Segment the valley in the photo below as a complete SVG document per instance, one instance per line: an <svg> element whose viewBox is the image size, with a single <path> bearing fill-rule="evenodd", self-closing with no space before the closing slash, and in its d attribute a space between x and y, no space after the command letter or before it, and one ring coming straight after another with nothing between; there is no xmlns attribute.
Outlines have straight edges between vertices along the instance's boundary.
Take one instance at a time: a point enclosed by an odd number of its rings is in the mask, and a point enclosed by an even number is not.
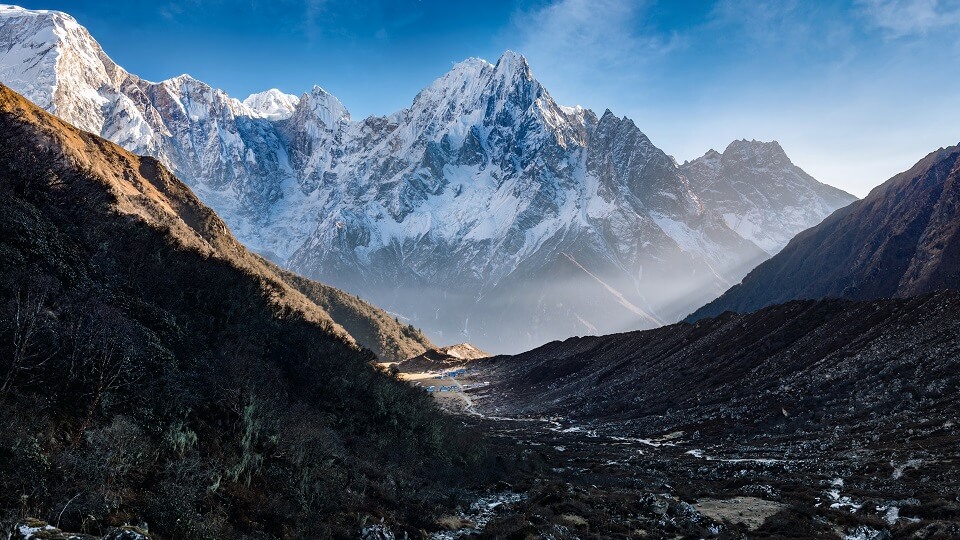
<svg viewBox="0 0 960 540"><path fill-rule="evenodd" d="M506 536L518 530L554 538L637 536L653 537L782 538L949 538L960 532L960 461L957 399L960 292L943 292L916 298L859 303L841 301L795 302L747 315L732 315L650 331L553 343L522 355L478 359L447 370L469 369L467 382L484 382L438 400L504 448L511 448L522 456L513 488L525 497L488 524L487 534ZM434 372L403 377L440 384Z"/></svg>
<svg viewBox="0 0 960 540"><path fill-rule="evenodd" d="M879 538L888 533L897 538L949 538L960 532L960 503L955 496L960 488L960 454L956 452L957 430L951 423L922 418L903 424L901 432L876 440L876 426L860 425L838 436L811 438L811 433L743 433L728 437L710 436L710 424L698 424L676 431L653 433L615 422L574 420L555 416L546 418L514 413L507 400L491 399L494 387L465 391L475 409L464 410L461 402L437 396L444 406L484 433L506 453L521 452L523 456L511 475L511 483L481 496L485 500L514 495L516 500L498 507L491 518L478 530L468 508L454 516L464 521L461 528L448 533L436 533L432 538L461 538L480 532L483 537L508 537L519 534L558 538L640 537L645 538ZM479 379L491 376L480 369Z"/></svg>
<svg viewBox="0 0 960 540"><path fill-rule="evenodd" d="M897 537L948 538L957 533L957 457L950 442L936 441L950 430L928 425L928 432L896 450L865 444L851 449L845 443L811 446L805 437L746 436L718 442L695 432L676 432L635 436L619 426L574 423L563 419L525 421L488 421L481 426L502 445L525 449L527 473L518 475L512 489L524 494L524 500L504 510L484 530L491 537L506 537L519 531L541 537L570 538L596 537L703 538L855 538L888 534Z"/></svg>
<svg viewBox="0 0 960 540"><path fill-rule="evenodd" d="M152 5L83 3L75 13L0 4L0 540L454 540L774 539L939 540L960 538L960 145L927 148L862 199L819 181L793 162L779 142L741 138L744 131L777 134L819 171L860 171L823 149L875 131L868 155L884 168L901 160L926 131L902 132L907 103L944 68L902 77L909 89L876 81L878 70L920 62L915 53L930 35L959 27L960 8L946 3L856 2L854 11L789 2L822 24L759 29L786 16L776 4L710 2L675 13L675 3L560 0L467 8L457 2L377 2L358 7L330 0L300 4L195 2ZM144 73L203 62L224 88L265 88L267 75L289 81L322 75L354 89L351 100L394 104L403 87L419 89L388 114L355 118L339 98L311 82L299 96L273 88L241 99L187 74L150 81L117 64L81 19ZM700 129L724 145L681 163L640 130L648 124L703 148ZM903 57L883 57L815 103L807 95L871 53L899 47ZM830 57L819 70L794 78L795 64L774 57L812 27L803 55ZM496 40L483 32L432 32L425 21L454 13L472 26L498 17ZM534 12L552 41L569 39L579 50L556 57L528 37ZM590 100L612 100L638 118L556 101L579 88ZM618 35L626 26L647 33L685 20L665 41ZM558 93L548 92L525 55L503 46L509 42L527 46ZM843 52L836 42L871 33L863 50ZM378 65L380 80L369 89L350 85ZM581 54L603 69L589 76L574 69ZM345 28L380 18L391 23L351 35ZM687 71L652 67L660 57L687 63ZM884 16L887 33L862 26L880 11ZM712 34L709 50L687 51L702 34ZM626 80L643 83L610 94L601 89ZM751 13L749 26L727 26L742 10ZM949 122L949 100L930 127ZM405 56L404 73L381 62ZM348 44L350 59L323 55ZM297 54L326 62L289 64ZM226 68L243 48L242 69ZM424 45L441 37L441 52ZM739 64L767 55L767 64Z"/></svg>
<svg viewBox="0 0 960 540"><path fill-rule="evenodd" d="M240 100L187 74L150 83L114 62L93 35L69 14L7 6L0 13L0 80L49 112L138 154L155 157L186 183L251 250L296 273L359 296L419 329L437 343L471 342L494 353L515 353L573 335L620 332L675 322L738 283L749 270L781 249L793 235L815 224L856 197L819 182L792 162L779 143L742 139L682 165L655 144L633 120L612 111L561 105L535 76L526 56L508 49L492 62L475 57L459 61L417 93L403 110L356 120L338 98L317 85L297 97L272 89Z"/></svg>

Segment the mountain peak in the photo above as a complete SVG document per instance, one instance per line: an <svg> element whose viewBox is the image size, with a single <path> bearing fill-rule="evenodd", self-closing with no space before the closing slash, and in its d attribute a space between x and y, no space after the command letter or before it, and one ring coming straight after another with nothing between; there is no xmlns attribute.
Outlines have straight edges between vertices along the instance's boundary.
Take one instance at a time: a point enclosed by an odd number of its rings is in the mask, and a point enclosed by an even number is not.
<svg viewBox="0 0 960 540"><path fill-rule="evenodd" d="M322 124L328 128L332 128L342 122L346 122L350 121L350 115L347 109L337 98L318 85L314 85L310 92L303 95L296 106L294 114L307 114L319 120Z"/></svg>
<svg viewBox="0 0 960 540"><path fill-rule="evenodd" d="M297 96L285 93L280 90L275 88L270 89L259 93L250 94L242 103L269 120L281 120L286 119L292 116L300 100Z"/></svg>
<svg viewBox="0 0 960 540"><path fill-rule="evenodd" d="M186 73L184 73L177 76L161 81L164 83L169 83L172 85L179 86L185 84L196 84L204 86L208 86L207 84Z"/></svg>
<svg viewBox="0 0 960 540"><path fill-rule="evenodd" d="M21 7L16 5L0 4L0 19L4 19L12 17L22 17L26 16L33 17L45 17L54 18L73 23L79 25L75 19L70 15L61 11L49 10L33 10Z"/></svg>
<svg viewBox="0 0 960 540"><path fill-rule="evenodd" d="M84 49L92 43L99 50L99 46L85 28L77 22L75 18L67 13L53 10L33 10L14 5L0 4L0 27L5 27L10 24L21 28L12 30L22 34L34 42L54 43L61 47L68 43L73 49ZM52 33L44 30L52 27Z"/></svg>
<svg viewBox="0 0 960 540"><path fill-rule="evenodd" d="M532 74L528 63L525 57L521 54L508 49L501 56L494 67L500 72L507 73L522 73L528 78L532 78Z"/></svg>
<svg viewBox="0 0 960 540"><path fill-rule="evenodd" d="M798 299L837 297L853 300L863 300L920 295L943 289L958 289L958 269L960 265L960 235L956 226L960 212L955 202L960 196L960 147L952 147L931 153L908 170L895 176L875 189L865 198L835 212L822 222L796 235L780 253L755 269L740 283L690 317L691 321L728 311L751 312L766 306Z"/></svg>
<svg viewBox="0 0 960 540"><path fill-rule="evenodd" d="M102 108L104 98L99 95L100 89L116 87L128 75L111 60L92 36L70 15L57 11L31 10L9 5L0 5L0 34L4 43L0 48L0 81L36 104L61 116L70 118L73 123L84 130L99 133L104 123Z"/></svg>
<svg viewBox="0 0 960 540"><path fill-rule="evenodd" d="M775 140L768 142L753 140L741 139L732 141L724 150L723 155L728 158L736 156L751 157L763 156L775 158L790 163L790 160L786 153L779 143Z"/></svg>
<svg viewBox="0 0 960 540"><path fill-rule="evenodd" d="M615 119L619 118L608 108L606 108L602 114L600 118L601 121L605 121L604 120L608 121L611 117Z"/></svg>
<svg viewBox="0 0 960 540"><path fill-rule="evenodd" d="M844 192L818 182L793 163L778 142L740 139L730 143L722 154L712 149L701 157L684 164L680 169L707 205L719 211L729 227L772 255L781 250L797 232L815 225L836 209L852 202L856 198ZM781 212L778 208L804 209L803 212ZM776 201L776 206L771 206L771 201Z"/></svg>
<svg viewBox="0 0 960 540"><path fill-rule="evenodd" d="M490 83L509 92L520 90L525 93L536 94L542 87L534 77L526 58L520 54L507 50L494 65Z"/></svg>
<svg viewBox="0 0 960 540"><path fill-rule="evenodd" d="M309 93L310 98L318 100L336 100L339 104L339 100L334 95L327 91L322 87L318 85L313 85Z"/></svg>
<svg viewBox="0 0 960 540"><path fill-rule="evenodd" d="M451 71L464 70L479 71L485 68L491 68L495 66L483 58L475 57L470 57L454 64Z"/></svg>

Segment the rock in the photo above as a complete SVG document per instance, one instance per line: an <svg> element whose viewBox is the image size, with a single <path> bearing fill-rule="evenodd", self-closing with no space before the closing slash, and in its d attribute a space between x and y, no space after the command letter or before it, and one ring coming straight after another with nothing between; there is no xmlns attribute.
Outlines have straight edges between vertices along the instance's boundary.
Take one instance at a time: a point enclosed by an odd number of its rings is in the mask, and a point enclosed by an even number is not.
<svg viewBox="0 0 960 540"><path fill-rule="evenodd" d="M361 530L360 535L361 540L395 540L395 536L389 528L381 524L366 527Z"/></svg>
<svg viewBox="0 0 960 540"><path fill-rule="evenodd" d="M494 489L499 492L506 491L514 491L513 485L507 482L503 481L498 481Z"/></svg>
<svg viewBox="0 0 960 540"><path fill-rule="evenodd" d="M31 518L28 518L14 524L9 531L9 540L99 540L91 535L67 533L43 521Z"/></svg>
<svg viewBox="0 0 960 540"><path fill-rule="evenodd" d="M114 529L104 536L102 540L149 540L152 538L147 531L136 527L126 526Z"/></svg>

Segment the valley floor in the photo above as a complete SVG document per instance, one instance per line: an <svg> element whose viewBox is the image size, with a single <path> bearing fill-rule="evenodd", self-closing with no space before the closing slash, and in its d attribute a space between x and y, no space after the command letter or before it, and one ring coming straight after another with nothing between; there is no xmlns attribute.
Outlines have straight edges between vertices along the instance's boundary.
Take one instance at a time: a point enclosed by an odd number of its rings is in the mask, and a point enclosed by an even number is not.
<svg viewBox="0 0 960 540"><path fill-rule="evenodd" d="M476 504L440 521L450 531L434 534L434 539L474 536L505 538L836 538L845 539L915 538L960 538L960 462L956 438L914 425L914 435L894 444L872 443L876 438L825 437L809 434L720 437L682 429L663 433L637 433L627 425L610 422L578 424L568 419L512 415L509 395L498 393L498 371L486 363L459 380L435 379L436 373L402 374L415 385L467 386L466 391L433 392L439 403L485 433L502 453L522 455L511 485L501 485L498 492L480 494ZM480 526L476 523L479 514L485 515Z"/></svg>

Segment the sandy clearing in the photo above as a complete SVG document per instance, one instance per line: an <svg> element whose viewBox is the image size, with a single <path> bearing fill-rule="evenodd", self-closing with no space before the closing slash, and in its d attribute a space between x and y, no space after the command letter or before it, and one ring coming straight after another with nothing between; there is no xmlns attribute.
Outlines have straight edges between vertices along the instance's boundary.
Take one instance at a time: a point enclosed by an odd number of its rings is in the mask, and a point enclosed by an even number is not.
<svg viewBox="0 0 960 540"><path fill-rule="evenodd" d="M729 499L701 499L695 506L700 513L706 516L719 521L727 521L731 523L743 523L751 530L760 527L766 519L787 507L785 504L752 497L737 497Z"/></svg>
<svg viewBox="0 0 960 540"><path fill-rule="evenodd" d="M438 389L442 386L456 386L457 390L444 392L435 391L431 394L440 406L453 412L475 414L473 399L465 391L464 384L476 384L476 375L470 374L465 374L455 378L447 376L441 379L437 379L441 371L427 371L425 372L406 372L397 374L399 379L423 388L434 386ZM377 366L388 372L391 363L381 363ZM454 371L467 366L454 366L443 371Z"/></svg>

